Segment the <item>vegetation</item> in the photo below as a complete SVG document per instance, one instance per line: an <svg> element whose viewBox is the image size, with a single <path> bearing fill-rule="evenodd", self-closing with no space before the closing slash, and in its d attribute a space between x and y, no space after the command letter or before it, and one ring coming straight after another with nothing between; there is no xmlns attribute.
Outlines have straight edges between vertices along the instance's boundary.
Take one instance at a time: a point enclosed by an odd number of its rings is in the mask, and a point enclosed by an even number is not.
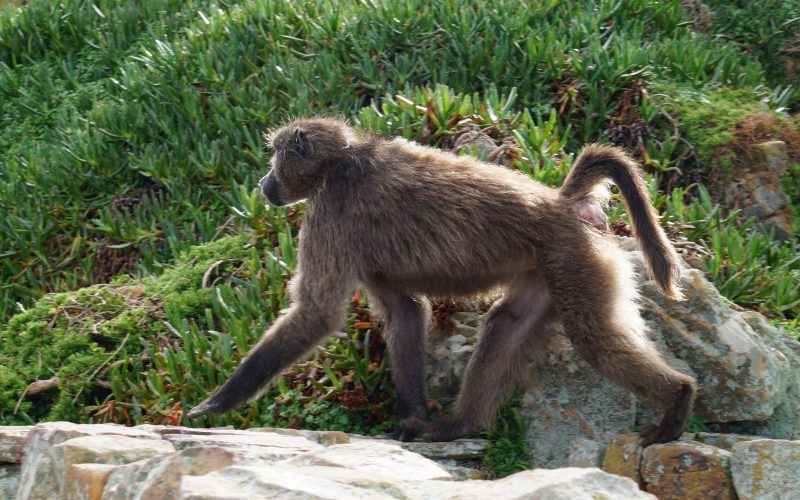
<svg viewBox="0 0 800 500"><path fill-rule="evenodd" d="M440 2L195 0L33 1L0 9L0 424L53 419L191 424L181 414L224 380L285 303L284 290L295 264L294 244L303 209L267 209L254 188L269 160L260 133L291 116L327 111L342 113L358 126L450 149L466 131L479 131L504 147L508 163L542 182L559 185L580 145L595 140L622 144L641 159L665 225L698 245L707 273L724 295L741 306L758 309L799 335L800 265L797 240L781 243L739 214L721 211L706 188L749 140L785 139L791 158L784 185L800 221L800 144L797 31L800 8L796 2L692 2L640 0ZM371 319L365 296L355 295L345 331L283 376L267 396L236 413L204 419L194 425L274 425L381 432L391 427L393 393L379 328ZM509 413L495 435L496 471L513 471L518 445ZM29 383L57 378L46 390L32 394ZM625 220L621 203L610 215ZM461 154L484 154L468 147Z"/></svg>

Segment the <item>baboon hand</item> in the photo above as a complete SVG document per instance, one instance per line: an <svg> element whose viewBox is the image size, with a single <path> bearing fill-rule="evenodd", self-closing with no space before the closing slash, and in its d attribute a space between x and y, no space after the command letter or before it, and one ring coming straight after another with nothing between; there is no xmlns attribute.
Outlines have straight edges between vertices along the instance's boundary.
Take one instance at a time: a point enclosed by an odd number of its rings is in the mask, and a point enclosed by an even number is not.
<svg viewBox="0 0 800 500"><path fill-rule="evenodd" d="M424 429L426 422L422 419L416 416L412 416L401 420L397 424L395 430L391 433L391 438L400 441L406 442L413 441L416 436Z"/></svg>
<svg viewBox="0 0 800 500"><path fill-rule="evenodd" d="M219 414L224 412L224 410L220 408L213 403L213 397L204 401L190 410L186 415L187 418L196 418L208 414Z"/></svg>

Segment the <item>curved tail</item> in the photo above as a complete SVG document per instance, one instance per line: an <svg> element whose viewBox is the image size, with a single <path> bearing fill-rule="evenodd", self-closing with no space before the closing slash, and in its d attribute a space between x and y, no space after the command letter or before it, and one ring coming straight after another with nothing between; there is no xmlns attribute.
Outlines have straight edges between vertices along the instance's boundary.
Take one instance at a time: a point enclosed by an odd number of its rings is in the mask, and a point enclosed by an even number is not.
<svg viewBox="0 0 800 500"><path fill-rule="evenodd" d="M658 223L656 213L651 204L644 180L636 163L619 148L590 144L584 148L573 165L560 191L560 196L570 202L576 202L588 195L600 184L610 179L616 184L624 200L638 240L656 284L665 295L677 300L684 299L679 289L680 273L680 263L676 252Z"/></svg>

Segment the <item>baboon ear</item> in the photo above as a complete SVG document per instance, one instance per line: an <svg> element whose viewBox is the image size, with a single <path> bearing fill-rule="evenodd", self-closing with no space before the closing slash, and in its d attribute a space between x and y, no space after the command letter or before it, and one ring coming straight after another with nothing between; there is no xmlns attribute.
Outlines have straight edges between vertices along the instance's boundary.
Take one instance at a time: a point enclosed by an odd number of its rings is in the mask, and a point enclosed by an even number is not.
<svg viewBox="0 0 800 500"><path fill-rule="evenodd" d="M299 127L296 127L294 134L294 140L297 150L302 157L307 157L310 150L307 139L307 133Z"/></svg>

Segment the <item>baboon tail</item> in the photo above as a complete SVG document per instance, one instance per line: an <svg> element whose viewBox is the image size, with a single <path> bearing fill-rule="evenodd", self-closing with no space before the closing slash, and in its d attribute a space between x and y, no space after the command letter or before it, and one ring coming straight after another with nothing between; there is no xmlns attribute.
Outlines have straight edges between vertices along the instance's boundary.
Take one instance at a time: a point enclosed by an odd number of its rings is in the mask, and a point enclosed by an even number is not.
<svg viewBox="0 0 800 500"><path fill-rule="evenodd" d="M680 274L680 266L677 254L658 223L656 213L652 206L643 177L636 163L619 148L590 144L584 148L577 158L560 190L560 196L568 201L575 202L590 194L599 184L610 179L616 184L623 197L637 237L652 275L661 291L666 295L680 301L683 297L679 288Z"/></svg>

